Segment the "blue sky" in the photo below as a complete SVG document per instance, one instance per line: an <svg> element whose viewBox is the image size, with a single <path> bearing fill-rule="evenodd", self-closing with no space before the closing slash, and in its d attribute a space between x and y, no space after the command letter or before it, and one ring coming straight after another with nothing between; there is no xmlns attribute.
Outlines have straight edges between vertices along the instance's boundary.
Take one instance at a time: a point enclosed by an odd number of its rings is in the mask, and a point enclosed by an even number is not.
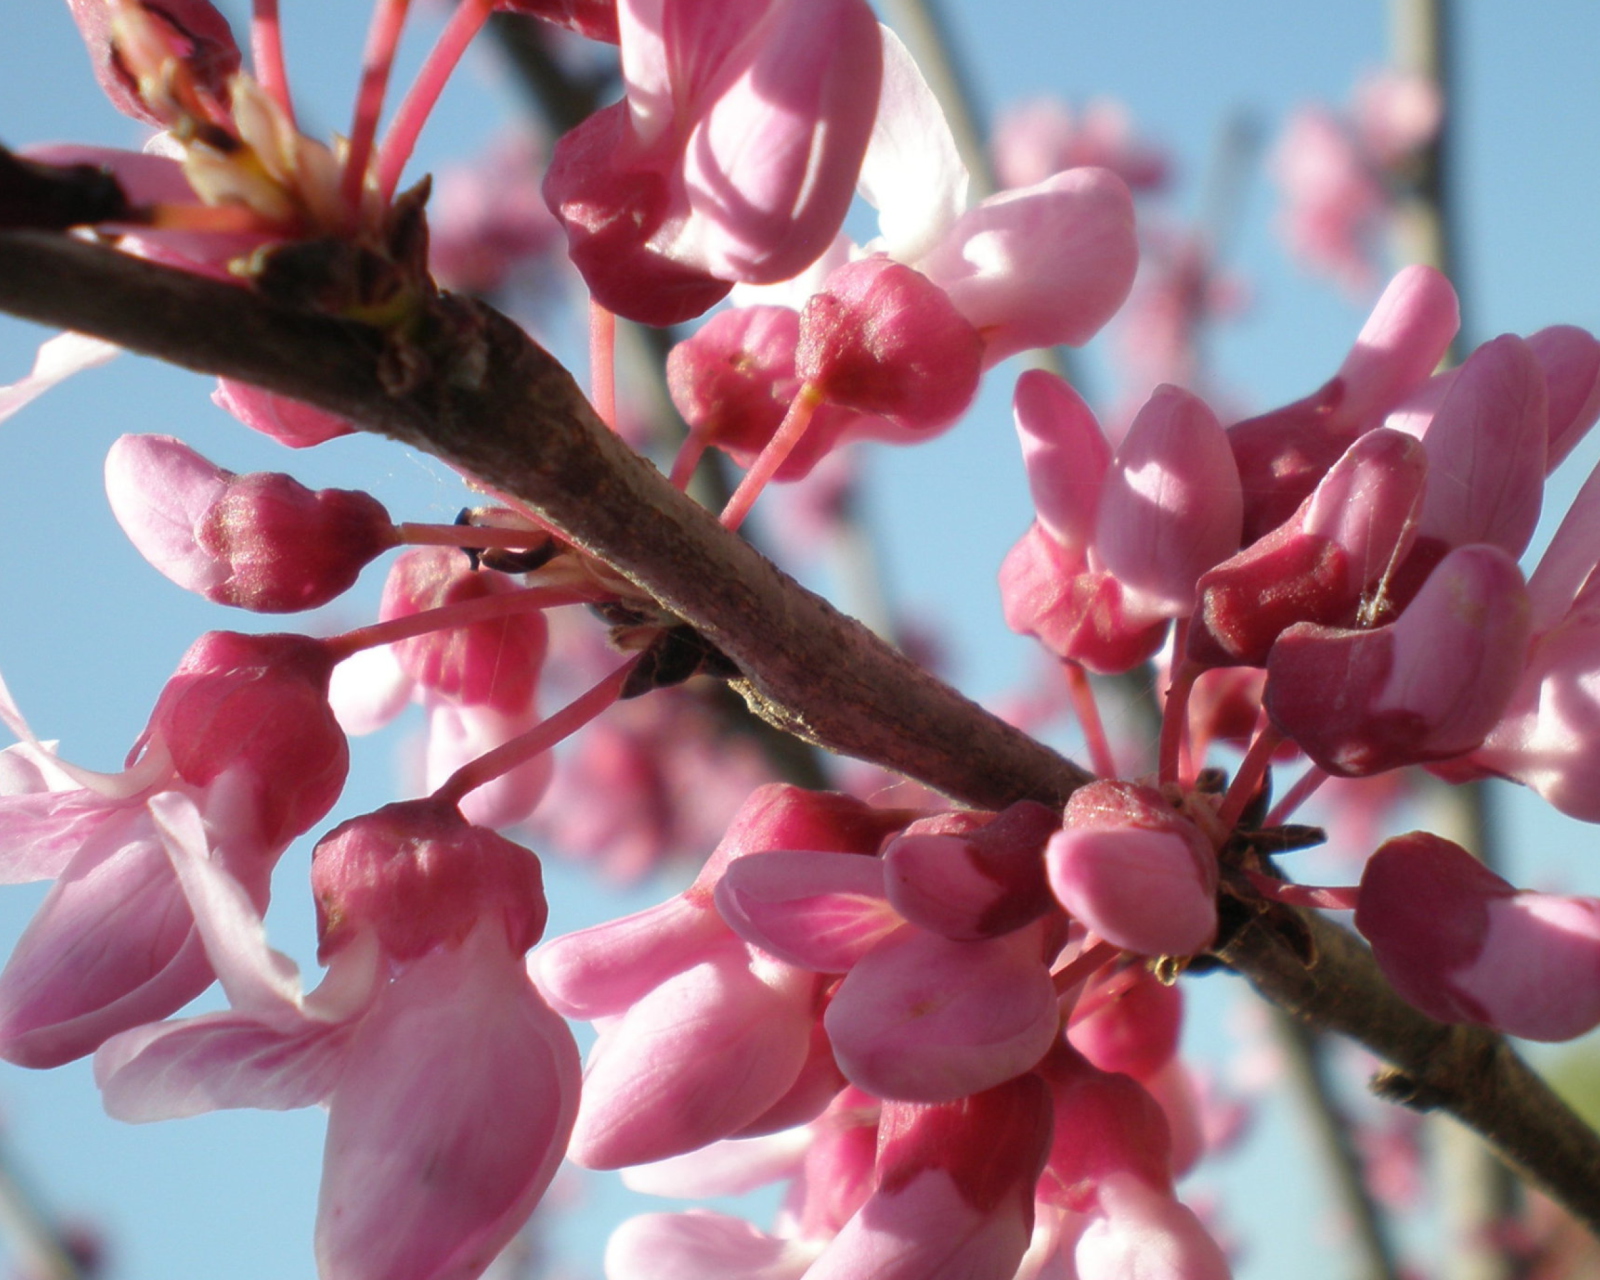
<svg viewBox="0 0 1600 1280"><path fill-rule="evenodd" d="M127 356L58 390L0 429L0 669L38 731L85 765L115 769L179 656L199 631L238 623L162 580L128 548L105 508L98 473L107 445L123 431L172 431L231 469L287 468L308 484L370 487L403 519L451 519L463 497L446 469L371 439L342 440L291 459L212 408L204 381ZM1125 0L949 0L950 17L985 108L1040 93L1123 98L1146 135L1174 151L1182 185L1174 203L1188 211L1216 132L1234 111L1249 110L1271 137L1291 105L1309 98L1342 103L1358 73L1384 61L1388 18L1380 2L1290 6L1265 0ZM104 1224L123 1280L226 1274L239 1280L308 1276L321 1116L236 1113L132 1130L104 1119L85 1066L44 1074L0 1069L0 1133L54 1206ZM1460 4L1460 189L1468 311L1478 337L1569 321L1600 332L1600 77L1600 7L1583 0L1532 5ZM1001 370L966 423L925 447L872 454L872 518L895 601L945 629L958 683L981 696L1006 690L1030 661L1031 647L1000 626L994 570L1031 515L1008 416L1009 380ZM1270 234L1275 192L1259 173L1247 188L1235 267L1250 284L1251 309L1216 338L1220 377L1264 407L1309 392L1336 368L1364 309L1297 271ZM1311 1151L1283 1106L1274 1105L1260 1139L1223 1170L1229 1231L1247 1245L1240 1280L1344 1274L1328 1242ZM138 131L100 100L64 4L45 2L9 19L0 49L0 141L12 145L64 139L136 144ZM287 3L290 69L307 115L322 128L345 127L366 6ZM424 141L421 169L484 142L516 102L487 52L448 94ZM1512 848L1552 850L1555 861L1518 861L1528 877L1600 893L1590 829L1548 820L1521 794L1503 810ZM301 848L287 857L271 919L274 941L309 967L314 947ZM358 744L356 771L340 817L389 799L395 740ZM554 931L617 912L568 871L551 869ZM43 331L0 318L0 383L23 372ZM561 1226L579 1266L596 1267L599 1214L572 1210ZM1195 1023L1221 1027L1230 1016L1229 979L1199 984ZM41 893L22 888L0 894L0 941L16 937ZM354 622L375 600L379 575L331 612ZM1215 1034L1198 1047L1217 1058L1226 1048Z"/></svg>

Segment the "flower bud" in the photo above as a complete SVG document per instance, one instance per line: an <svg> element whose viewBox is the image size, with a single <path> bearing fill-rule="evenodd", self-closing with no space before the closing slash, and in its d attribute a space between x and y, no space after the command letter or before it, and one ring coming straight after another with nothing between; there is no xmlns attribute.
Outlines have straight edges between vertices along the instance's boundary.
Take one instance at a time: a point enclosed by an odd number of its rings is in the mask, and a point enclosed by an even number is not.
<svg viewBox="0 0 1600 1280"><path fill-rule="evenodd" d="M115 442L106 460L106 487L116 518L142 555L172 581L213 601L261 612L292 612L322 606L352 586L363 567L398 541L387 512L375 498L357 491L329 489L313 492L281 472L237 475L214 466L182 442L170 437L127 435Z"/></svg>

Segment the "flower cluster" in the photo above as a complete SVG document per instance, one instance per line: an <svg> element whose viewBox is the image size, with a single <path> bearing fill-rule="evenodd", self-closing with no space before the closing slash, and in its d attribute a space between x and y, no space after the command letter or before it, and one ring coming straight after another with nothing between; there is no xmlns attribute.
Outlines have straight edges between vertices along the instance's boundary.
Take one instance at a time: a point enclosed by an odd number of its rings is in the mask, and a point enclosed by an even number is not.
<svg viewBox="0 0 1600 1280"><path fill-rule="evenodd" d="M1229 1259L1175 1185L1221 1138L1203 1086L1178 1057L1182 973L1214 966L1246 919L1294 927L1296 907L1349 910L1393 988L1429 1016L1552 1040L1600 1026L1600 900L1521 891L1439 835L1417 831L1382 842L1351 886L1293 885L1274 859L1322 836L1289 820L1316 788L1423 767L1449 782L1508 777L1575 817L1600 822L1600 471L1588 481L1537 564L1523 568L1549 475L1600 416L1600 340L1572 326L1496 338L1438 372L1459 324L1455 290L1437 270L1412 265L1393 278L1334 376L1308 397L1234 423L1194 391L1159 384L1115 439L1067 380L1036 368L1016 379L1013 410L1037 517L999 569L1005 621L1049 651L1080 719L1097 777L988 810L780 781L785 755L708 688L748 674L703 632L485 477L456 525L398 522L372 495L222 469L171 436L123 437L105 462L110 507L137 550L175 584L225 607L285 615L339 600L373 561L394 552L376 621L335 635L206 633L179 663L119 774L84 771L38 738L0 687L0 715L20 740L0 755L0 879L55 881L0 977L0 1058L39 1068L90 1056L109 1112L137 1122L232 1107L328 1109L315 1253L326 1280L473 1280L512 1241L566 1157L652 1190L714 1194L789 1183L770 1230L704 1211L636 1217L614 1236L605 1265L614 1280L925 1280L930 1277L1224 1280ZM1040 106L1011 120L1000 147L1012 185L972 205L953 133L908 52L860 0L465 0L382 138L376 127L407 5L378 0L350 137L326 146L299 133L269 0L252 6L255 76L209 0L72 0L97 76L117 107L160 131L142 154L55 147L0 163L8 219L83 231L175 270L227 279L278 304L365 327L398 397L439 315L473 313L436 284L495 292L561 235L594 304L596 370L609 368L610 313L663 327L715 312L666 357L666 386L688 429L669 479L682 490L712 447L746 470L711 532L730 538L770 481L800 479L855 438L915 444L951 427L1008 356L1092 339L1128 301L1140 255L1130 188L1160 185L1165 164L1104 107L1073 122ZM412 144L456 60L496 7L616 48L622 94L555 142L536 201L531 151L457 180L430 257L425 185L399 192ZM309 994L263 923L276 863L340 803L350 745L414 702L427 722L412 797L343 821L317 841L310 865L324 978ZM539 858L496 830L520 827L631 877L714 844L691 884L659 906L549 941ZM1120 675L1149 664L1162 673L1155 767L1120 772L1085 673ZM215 398L246 425L298 449L354 429L323 409L225 381ZM0 400L0 417L107 350L67 336ZM29 183L80 193L86 163L109 173L113 192L62 214ZM878 236L858 246L841 229L857 193L876 211ZM596 1024L586 1066L563 1018ZM179 1017L215 981L228 1007ZM1274 807L1271 767L1298 777ZM1211 268L1185 257L1189 295ZM1394 153L1427 134L1389 133Z"/></svg>

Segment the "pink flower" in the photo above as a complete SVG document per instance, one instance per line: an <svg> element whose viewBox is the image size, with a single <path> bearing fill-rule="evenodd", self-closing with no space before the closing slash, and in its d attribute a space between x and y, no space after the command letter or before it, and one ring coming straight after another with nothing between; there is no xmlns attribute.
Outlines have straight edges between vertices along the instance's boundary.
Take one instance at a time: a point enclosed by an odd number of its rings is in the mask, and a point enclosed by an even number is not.
<svg viewBox="0 0 1600 1280"><path fill-rule="evenodd" d="M310 491L285 474L263 472L240 476L216 467L180 441L167 436L122 436L113 445L106 459L106 487L114 515L141 554L169 579L216 602L263 612L291 612L317 607L348 590L365 564L399 541L383 505L365 493L346 490Z"/></svg>
<svg viewBox="0 0 1600 1280"><path fill-rule="evenodd" d="M348 761L346 743L326 702L331 661L318 642L296 636L246 636L211 632L193 646L164 690L126 772L109 776L77 770L51 757L22 793L0 796L0 828L8 835L3 874L10 881L57 879L0 976L0 1053L23 1065L50 1066L84 1055L118 1031L172 1013L209 985L213 976L190 911L169 866L153 816L158 800L178 794L196 806L210 855L235 876L254 902L265 906L272 867L289 842L327 813L342 788ZM13 728L33 741L7 702Z"/></svg>
<svg viewBox="0 0 1600 1280"><path fill-rule="evenodd" d="M838 1087L836 1075L815 1071L818 1056L814 1031L821 985L815 975L747 945L737 937L712 905L714 889L728 868L772 848L801 847L851 851L875 850L883 835L906 821L903 813L877 811L849 797L770 784L753 794L692 886L682 895L653 909L551 941L536 957L539 986L559 1011L597 1021L601 1036L590 1056L572 1158L591 1167L614 1167L660 1160L726 1137L804 1122L789 1103L797 1093L819 1112Z"/></svg>
<svg viewBox="0 0 1600 1280"><path fill-rule="evenodd" d="M1386 841L1370 859L1362 879L1356 926L1372 945L1378 964L1405 998L1431 1016L1449 1022L1475 1021L1524 1038L1549 1041L1570 1039L1600 1025L1600 900L1517 890L1454 843L1421 831Z"/></svg>
<svg viewBox="0 0 1600 1280"><path fill-rule="evenodd" d="M102 1047L95 1072L113 1116L143 1121L225 1107L287 1108L324 1103L330 1113L315 1245L321 1274L334 1280L467 1280L480 1274L520 1228L557 1169L576 1111L580 1063L571 1034L529 983L521 956L542 930L546 912L534 856L431 800L398 804L342 825L320 843L312 867L328 976L312 995L302 998L293 964L267 948L259 916L235 882L206 858L194 808L177 799L157 806L164 839L233 1009L128 1032Z"/></svg>
<svg viewBox="0 0 1600 1280"><path fill-rule="evenodd" d="M353 733L371 732L398 714L410 697L422 702L429 715L423 787L430 792L468 761L532 728L538 722L537 691L549 636L543 612L531 610L506 617L438 631L359 654L337 668L332 695L342 723ZM412 548L395 559L378 614L385 621L519 589L508 576L489 569L474 570L458 548ZM546 752L475 789L463 800L463 812L476 824L498 827L524 820L537 804L551 776L552 761Z"/></svg>
<svg viewBox="0 0 1600 1280"><path fill-rule="evenodd" d="M1215 937L1218 872L1214 849L1196 827L1177 814L1153 788L1125 782L1099 781L1076 790L1066 808L1064 829L1050 839L1045 858L1051 886L1063 907L1090 930L1115 945L1145 955L1189 955L1206 948Z"/></svg>
<svg viewBox="0 0 1600 1280"><path fill-rule="evenodd" d="M876 24L863 0L762 0L732 18L719 0L625 0L617 7L626 98L589 118L558 142L545 182L546 199L566 229L572 258L599 303L632 319L663 326L696 316L718 301L735 281L770 282L794 276L823 253L844 219L876 110L882 58Z"/></svg>

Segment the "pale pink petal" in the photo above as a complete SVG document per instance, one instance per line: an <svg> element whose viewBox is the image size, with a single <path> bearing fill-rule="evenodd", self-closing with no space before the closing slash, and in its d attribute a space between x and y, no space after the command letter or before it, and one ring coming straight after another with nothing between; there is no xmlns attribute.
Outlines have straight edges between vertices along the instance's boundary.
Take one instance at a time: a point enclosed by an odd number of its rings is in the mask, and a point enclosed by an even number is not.
<svg viewBox="0 0 1600 1280"><path fill-rule="evenodd" d="M839 1233L806 1274L806 1280L975 1280L991 1280L1012 1275L1028 1247L1032 1222L1012 1204L987 1212L970 1203L944 1169L932 1169L912 1179L894 1194L875 1193Z"/></svg>
<svg viewBox="0 0 1600 1280"><path fill-rule="evenodd" d="M1077 1243L1074 1258L1079 1280L1230 1280L1232 1273L1226 1258L1194 1214L1170 1194L1154 1189L1130 1173L1107 1177L1098 1184L1097 1193L1101 1214L1088 1224Z"/></svg>
<svg viewBox="0 0 1600 1280"><path fill-rule="evenodd" d="M479 1275L521 1227L559 1166L577 1107L581 1063L570 1032L533 989L497 922L479 928L459 949L437 949L400 973L361 1022L331 1097L315 1248L321 1274L348 1280L468 1280Z"/></svg>
<svg viewBox="0 0 1600 1280"><path fill-rule="evenodd" d="M852 854L774 851L752 855L730 864L716 891L717 908L726 922L747 942L788 963L819 972L845 972L884 937L903 923L885 898L883 864L879 859Z"/></svg>
<svg viewBox="0 0 1600 1280"><path fill-rule="evenodd" d="M181 587L208 596L229 579L230 566L198 545L197 533L214 504L224 496L230 475L172 436L124 435L114 443L105 461L105 485L112 512L134 546L149 563Z"/></svg>
<svg viewBox="0 0 1600 1280"><path fill-rule="evenodd" d="M604 1255L606 1280L722 1280L799 1280L817 1252L813 1246L767 1235L744 1220L706 1210L693 1209L681 1214L648 1214L628 1219L613 1232Z"/></svg>
<svg viewBox="0 0 1600 1280"><path fill-rule="evenodd" d="M0 978L0 1051L8 1060L31 1066L53 1066L90 1053L114 1033L166 1016L203 991L214 977L191 913L148 814L140 806L114 810L73 857L29 925Z"/></svg>
<svg viewBox="0 0 1600 1280"><path fill-rule="evenodd" d="M1063 378L1044 370L1028 370L1018 377L1013 399L1013 414L1039 524L1063 547L1081 550L1092 540L1100 495L1113 453L1094 415L1080 395Z"/></svg>
<svg viewBox="0 0 1600 1280"><path fill-rule="evenodd" d="M1360 424L1388 412L1432 374L1459 328L1459 307L1454 289L1439 271L1426 266L1412 264L1395 275L1382 294L1339 371L1344 396L1336 411L1342 421Z"/></svg>
<svg viewBox="0 0 1600 1280"><path fill-rule="evenodd" d="M883 50L883 81L877 117L857 181L861 194L877 211L881 237L869 247L914 266L966 208L970 179L943 111L904 44L888 27L881 27Z"/></svg>
<svg viewBox="0 0 1600 1280"><path fill-rule="evenodd" d="M32 370L19 382L0 388L0 422L9 417L39 396L75 373L104 364L120 352L121 348L108 342L82 334L67 332L47 340L39 347Z"/></svg>
<svg viewBox="0 0 1600 1280"><path fill-rule="evenodd" d="M840 1066L852 1083L878 1097L930 1102L945 1102L992 1087L1029 1069L1045 1053L1059 1028L1055 992L1041 954L1040 933L1032 927L1001 938L974 942L953 941L909 926L884 941L852 969L838 989L824 1019Z"/></svg>
<svg viewBox="0 0 1600 1280"><path fill-rule="evenodd" d="M95 1055L95 1075L108 1115L131 1124L177 1118L227 1108L290 1109L321 1104L334 1089L353 1030L353 1024L305 1021L297 1031L268 1024L232 1011L139 1027L109 1039Z"/></svg>
<svg viewBox="0 0 1600 1280"><path fill-rule="evenodd" d="M390 645L379 645L356 653L335 665L330 683L329 701L341 727L348 735L362 735L376 731L395 718L409 704L415 683L398 662Z"/></svg>
<svg viewBox="0 0 1600 1280"><path fill-rule="evenodd" d="M724 948L716 957L667 979L601 1032L586 1069L582 1103L571 1147L571 1158L589 1168L611 1168L654 1161L692 1150L735 1133L764 1112L788 1090L806 1060L812 1022L813 976L777 965L767 981L751 970L741 942Z"/></svg>
<svg viewBox="0 0 1600 1280"><path fill-rule="evenodd" d="M661 1161L629 1167L621 1172L622 1181L629 1189L644 1194L677 1198L701 1198L723 1195L740 1195L781 1179L791 1177L798 1171L814 1137L808 1128L792 1128L758 1137L720 1141L692 1152Z"/></svg>
<svg viewBox="0 0 1600 1280"><path fill-rule="evenodd" d="M731 79L716 84L715 98L687 138L682 171L689 212L681 242L684 257L723 279L764 283L786 279L813 262L831 244L848 208L876 112L882 72L882 53L872 12L861 0L774 0L753 38L755 46Z"/></svg>
<svg viewBox="0 0 1600 1280"><path fill-rule="evenodd" d="M531 704L525 713L512 715L484 705L463 705L440 699L429 704L424 776L424 787L431 792L444 783L457 769L537 725L541 718ZM458 806L469 823L490 828L504 828L523 821L533 812L549 785L555 761L548 751L534 757L468 793Z"/></svg>
<svg viewBox="0 0 1600 1280"><path fill-rule="evenodd" d="M1176 833L1129 827L1120 829L1069 828L1053 836L1047 848L1046 863L1052 889L1067 911L1100 937L1120 947L1145 955L1190 955L1207 947L1216 935L1215 875L1198 860L1193 842Z"/></svg>
<svg viewBox="0 0 1600 1280"><path fill-rule="evenodd" d="M1574 326L1558 325L1548 327L1529 336L1527 342L1544 372L1549 394L1549 430L1547 466L1552 472L1586 434L1600 414L1600 343L1588 332Z"/></svg>
<svg viewBox="0 0 1600 1280"><path fill-rule="evenodd" d="M1159 386L1134 420L1110 464L1100 492L1094 548L1105 568L1124 586L1153 601L1173 617L1187 616L1194 608L1196 583L1202 574L1238 550L1243 526L1243 501L1232 451L1220 423L1205 402L1178 387Z"/></svg>
<svg viewBox="0 0 1600 1280"><path fill-rule="evenodd" d="M732 934L708 901L699 903L680 895L656 907L551 940L532 954L528 964L542 993L558 1011L569 1017L588 1019L622 1013L667 979L726 947Z"/></svg>
<svg viewBox="0 0 1600 1280"><path fill-rule="evenodd" d="M1545 475L1548 407L1545 379L1531 348L1518 337L1506 334L1478 348L1461 366L1422 437L1428 458L1428 476L1417 535L1436 539L1451 547L1490 542L1516 557L1524 551L1538 521Z"/></svg>
<svg viewBox="0 0 1600 1280"><path fill-rule="evenodd" d="M948 293L955 306L985 338L987 366L1026 348L1083 344L1111 318L1130 292L1138 258L1131 196L1124 182L1106 169L1083 168L1061 173L1036 186L991 197L962 216L918 265L927 276Z"/></svg>

